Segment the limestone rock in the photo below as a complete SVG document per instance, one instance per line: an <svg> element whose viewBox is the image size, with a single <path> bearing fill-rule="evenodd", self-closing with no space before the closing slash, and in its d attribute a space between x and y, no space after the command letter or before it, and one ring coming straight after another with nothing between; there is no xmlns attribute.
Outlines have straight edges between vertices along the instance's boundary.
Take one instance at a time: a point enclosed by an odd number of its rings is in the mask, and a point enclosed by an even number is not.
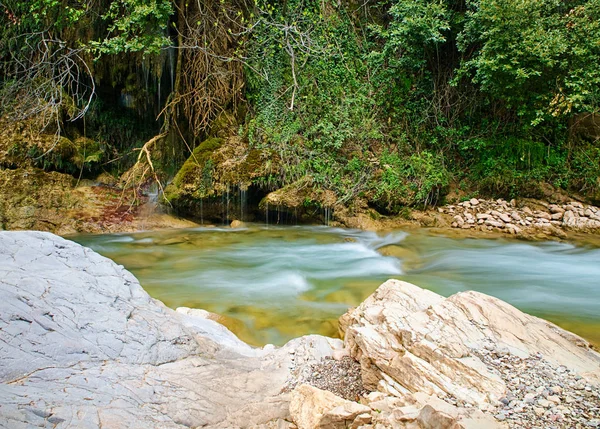
<svg viewBox="0 0 600 429"><path fill-rule="evenodd" d="M48 233L32 232L0 232L0 334L3 345L0 349L0 427L15 428L55 427L68 428L126 427L131 428L248 427L289 417L289 397L281 392L290 377L291 356L309 366L341 346L341 341L317 336L307 336L292 341L282 348L252 349L215 321L172 311L148 295L133 276L122 267L84 247Z"/></svg>
<svg viewBox="0 0 600 429"><path fill-rule="evenodd" d="M290 412L292 419L299 429L344 429L350 426L356 418L360 416L360 421L366 421L364 414L370 415L371 409L364 405L346 400L330 392L326 391L304 384L302 384L294 389L291 394L290 407Z"/></svg>
<svg viewBox="0 0 600 429"><path fill-rule="evenodd" d="M585 340L546 321L523 313L501 300L476 292L461 292L446 299L436 294L397 280L389 280L378 288L365 302L345 316L345 343L351 353L361 364L365 388L386 388L388 392L397 392L397 396L418 392L441 397L451 396L457 399L483 408L501 398L506 390L504 382L484 364L477 354L478 350L486 349L503 350L521 358L540 352L551 362L568 368L591 380L600 381L600 354L592 351Z"/></svg>
<svg viewBox="0 0 600 429"><path fill-rule="evenodd" d="M247 225L243 222L239 220L233 220L230 225L230 226L232 229L241 228L245 228L246 226Z"/></svg>

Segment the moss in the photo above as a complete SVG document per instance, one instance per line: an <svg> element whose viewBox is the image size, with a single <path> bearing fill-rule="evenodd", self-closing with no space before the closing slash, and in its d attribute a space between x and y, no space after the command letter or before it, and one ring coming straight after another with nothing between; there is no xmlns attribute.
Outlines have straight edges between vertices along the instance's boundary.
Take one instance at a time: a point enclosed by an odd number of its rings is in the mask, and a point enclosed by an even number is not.
<svg viewBox="0 0 600 429"><path fill-rule="evenodd" d="M205 168L214 152L218 150L223 145L223 140L219 138L209 138L196 147L192 154L185 162L175 177L170 188L197 188L204 180L206 175ZM182 189L178 189L176 193L173 189L169 194L174 197L179 197Z"/></svg>

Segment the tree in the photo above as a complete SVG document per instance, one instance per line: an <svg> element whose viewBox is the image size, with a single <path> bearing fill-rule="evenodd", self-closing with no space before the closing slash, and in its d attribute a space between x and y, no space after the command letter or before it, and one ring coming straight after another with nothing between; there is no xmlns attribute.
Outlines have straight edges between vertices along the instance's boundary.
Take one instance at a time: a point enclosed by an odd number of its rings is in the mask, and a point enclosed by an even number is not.
<svg viewBox="0 0 600 429"><path fill-rule="evenodd" d="M464 33L461 34L459 47L466 57L461 69L462 74L472 76L472 80L488 93L504 101L508 106L517 110L518 114L536 125L551 115L560 116L578 112L597 111L599 105L600 71L597 66L600 62L600 0L470 0Z"/></svg>

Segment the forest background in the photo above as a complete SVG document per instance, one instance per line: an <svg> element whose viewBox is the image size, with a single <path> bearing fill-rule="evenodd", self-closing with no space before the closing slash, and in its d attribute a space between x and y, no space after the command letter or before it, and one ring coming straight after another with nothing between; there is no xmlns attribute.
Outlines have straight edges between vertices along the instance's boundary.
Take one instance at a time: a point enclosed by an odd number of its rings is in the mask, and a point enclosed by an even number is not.
<svg viewBox="0 0 600 429"><path fill-rule="evenodd" d="M294 197L280 199L281 204L311 206L367 206L385 214L401 214L409 207L421 208L446 202L449 194L458 191L462 196L542 197L549 187L579 194L593 203L600 201L600 0L394 0L390 1L302 0L5 0L0 2L1 127L2 168L16 168L24 164L85 178L111 173L125 187L158 181L168 203L183 213L194 216L199 202L217 198L235 188L252 193L257 200L277 189Z"/></svg>

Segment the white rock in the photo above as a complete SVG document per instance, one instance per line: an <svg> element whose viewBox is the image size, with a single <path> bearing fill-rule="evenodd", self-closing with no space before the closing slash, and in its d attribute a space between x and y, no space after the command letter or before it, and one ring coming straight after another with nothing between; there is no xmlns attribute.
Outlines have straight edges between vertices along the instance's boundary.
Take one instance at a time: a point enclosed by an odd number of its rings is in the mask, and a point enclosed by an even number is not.
<svg viewBox="0 0 600 429"><path fill-rule="evenodd" d="M508 214L504 213L500 213L498 217L505 223L510 223L512 220L510 216Z"/></svg>
<svg viewBox="0 0 600 429"><path fill-rule="evenodd" d="M345 429L360 415L366 414L370 416L371 408L355 402L348 401L330 392L319 389L315 387L304 384L297 387L292 391L291 396L289 409L293 422L301 429ZM360 418L363 420L364 416Z"/></svg>
<svg viewBox="0 0 600 429"><path fill-rule="evenodd" d="M446 299L404 282L389 280L356 309L350 311L339 322L344 325L345 343L354 358L361 363L364 384L368 388L376 388L379 379L390 377L409 392L422 392L429 395L451 395L458 399L478 406L492 403L505 394L506 384L472 352L490 344L496 350L507 349L510 353L520 357L540 353L553 364L562 365L591 379L600 380L600 355L589 348L586 341L546 321L525 314L498 299L475 292L461 292Z"/></svg>

